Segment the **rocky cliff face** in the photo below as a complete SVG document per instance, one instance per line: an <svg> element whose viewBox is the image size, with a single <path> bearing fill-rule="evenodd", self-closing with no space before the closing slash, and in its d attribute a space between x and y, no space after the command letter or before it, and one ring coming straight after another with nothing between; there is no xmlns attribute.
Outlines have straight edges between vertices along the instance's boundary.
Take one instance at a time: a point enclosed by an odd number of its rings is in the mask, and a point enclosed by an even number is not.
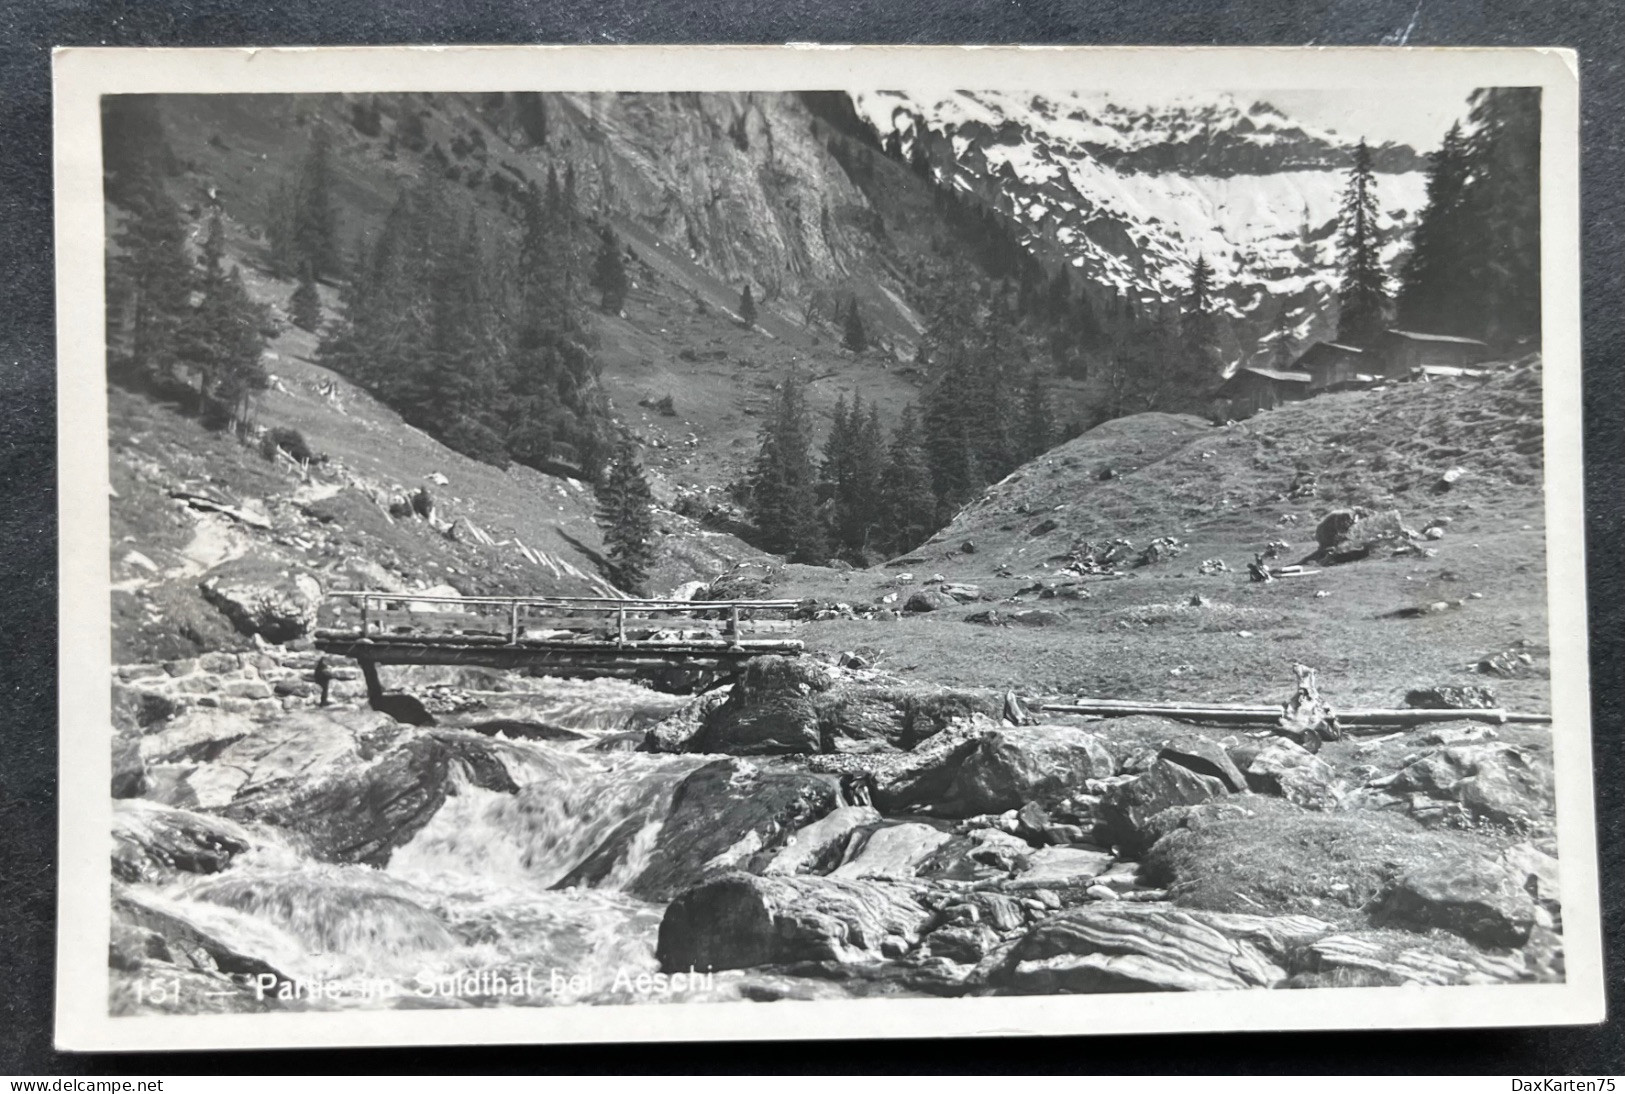
<svg viewBox="0 0 1625 1094"><path fill-rule="evenodd" d="M559 95L557 138L564 154L575 167L584 209L611 219L630 221L732 284L751 282L760 297L800 296L819 284L841 279L866 266L864 256L874 240L864 226L873 220L867 202L814 131L813 118L795 97L781 94L693 94L661 95Z"/></svg>

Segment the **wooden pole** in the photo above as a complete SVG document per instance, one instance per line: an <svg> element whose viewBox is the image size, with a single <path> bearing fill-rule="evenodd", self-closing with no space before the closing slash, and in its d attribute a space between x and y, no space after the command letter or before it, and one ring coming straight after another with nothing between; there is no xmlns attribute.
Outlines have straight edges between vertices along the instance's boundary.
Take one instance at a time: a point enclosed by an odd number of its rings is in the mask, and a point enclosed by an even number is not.
<svg viewBox="0 0 1625 1094"><path fill-rule="evenodd" d="M1114 717L1136 715L1162 716L1179 719L1225 721L1258 724L1275 724L1282 717L1283 707L1273 706L1081 699L1071 703L1039 704L1036 709L1049 712ZM1502 724L1512 723L1549 725L1553 721L1549 714L1512 712L1497 708L1401 709L1364 708L1340 710L1334 708L1332 712L1337 722L1345 726L1405 726L1454 721L1469 721Z"/></svg>
<svg viewBox="0 0 1625 1094"><path fill-rule="evenodd" d="M520 602L516 600L510 605L510 645L517 645L519 638L519 624Z"/></svg>

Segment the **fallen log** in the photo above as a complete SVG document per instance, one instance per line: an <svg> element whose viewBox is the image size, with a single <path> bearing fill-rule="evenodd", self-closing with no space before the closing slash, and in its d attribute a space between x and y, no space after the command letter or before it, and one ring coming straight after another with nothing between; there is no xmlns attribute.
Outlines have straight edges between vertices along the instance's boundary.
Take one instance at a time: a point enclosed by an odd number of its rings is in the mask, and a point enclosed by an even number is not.
<svg viewBox="0 0 1625 1094"><path fill-rule="evenodd" d="M1068 703L1034 703L1031 709L1053 713L1119 717L1135 715L1161 716L1179 720L1225 722L1243 724L1274 725L1281 720L1285 708L1278 706L1203 703L1151 702L1123 700L1081 699ZM1368 708L1335 709L1331 712L1338 725L1345 727L1415 726L1438 722L1469 721L1503 724L1514 723L1548 725L1553 721L1549 714L1513 712L1498 708L1398 709Z"/></svg>

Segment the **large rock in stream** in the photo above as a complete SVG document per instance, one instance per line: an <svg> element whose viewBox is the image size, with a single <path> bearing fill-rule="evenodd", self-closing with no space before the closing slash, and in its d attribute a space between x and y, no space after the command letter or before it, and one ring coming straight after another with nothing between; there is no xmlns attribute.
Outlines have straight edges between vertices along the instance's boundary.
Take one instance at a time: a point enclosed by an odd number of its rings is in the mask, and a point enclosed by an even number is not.
<svg viewBox="0 0 1625 1094"><path fill-rule="evenodd" d="M235 857L254 847L255 839L245 828L227 819L174 808L143 800L123 800L114 802L112 872L118 881L163 884L183 873L211 874L225 869Z"/></svg>
<svg viewBox="0 0 1625 1094"><path fill-rule="evenodd" d="M222 812L234 820L263 822L297 834L313 857L329 862L385 866L393 849L405 843L433 817L454 790L454 772L473 786L513 794L518 788L501 759L501 743L474 734L448 730L405 731L376 754L362 751L337 763L310 768L304 777L259 779L252 776Z"/></svg>
<svg viewBox="0 0 1625 1094"><path fill-rule="evenodd" d="M1071 726L1045 725L1023 727L1001 726L984 717L977 717L947 733L941 734L910 754L906 762L876 775L875 804L886 813L925 812L948 819L1000 813L1033 803L1050 808L1081 792L1085 781L1114 775L1117 763L1096 735Z"/></svg>
<svg viewBox="0 0 1625 1094"><path fill-rule="evenodd" d="M742 968L805 961L864 962L902 953L915 945L935 914L919 900L917 888L883 881L784 876L762 877L737 872L684 892L667 909L660 928L656 956L666 971Z"/></svg>
<svg viewBox="0 0 1625 1094"><path fill-rule="evenodd" d="M839 781L833 776L762 768L749 761L731 758L710 762L686 776L675 792L647 867L627 886L634 895L654 901L669 900L678 893L708 879L739 869L762 870L792 835L840 805Z"/></svg>
<svg viewBox="0 0 1625 1094"><path fill-rule="evenodd" d="M1003 708L1003 695L990 689L951 689L896 685L846 679L809 659L769 656L751 660L724 700L701 698L651 732L645 747L651 751L683 751L747 756L789 754L890 752L914 747L956 721L977 713L996 717Z"/></svg>

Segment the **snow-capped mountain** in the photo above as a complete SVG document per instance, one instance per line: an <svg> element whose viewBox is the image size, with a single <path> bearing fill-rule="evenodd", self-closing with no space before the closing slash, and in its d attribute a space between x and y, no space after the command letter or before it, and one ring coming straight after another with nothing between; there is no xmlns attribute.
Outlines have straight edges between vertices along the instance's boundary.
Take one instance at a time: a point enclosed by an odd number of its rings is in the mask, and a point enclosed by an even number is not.
<svg viewBox="0 0 1625 1094"><path fill-rule="evenodd" d="M936 175L1006 214L1035 253L1068 262L1090 283L1152 308L1188 287L1190 267L1200 254L1214 267L1230 313L1266 328L1284 305L1303 338L1323 333L1336 280L1335 220L1357 138L1296 121L1269 103L1219 94L1147 105L1126 104L1100 92L1062 96L963 91L944 96L880 90L853 94L856 109L886 141L895 139L906 156L922 149ZM1406 145L1373 145L1386 258L1397 270L1407 232L1425 202L1425 158Z"/></svg>

